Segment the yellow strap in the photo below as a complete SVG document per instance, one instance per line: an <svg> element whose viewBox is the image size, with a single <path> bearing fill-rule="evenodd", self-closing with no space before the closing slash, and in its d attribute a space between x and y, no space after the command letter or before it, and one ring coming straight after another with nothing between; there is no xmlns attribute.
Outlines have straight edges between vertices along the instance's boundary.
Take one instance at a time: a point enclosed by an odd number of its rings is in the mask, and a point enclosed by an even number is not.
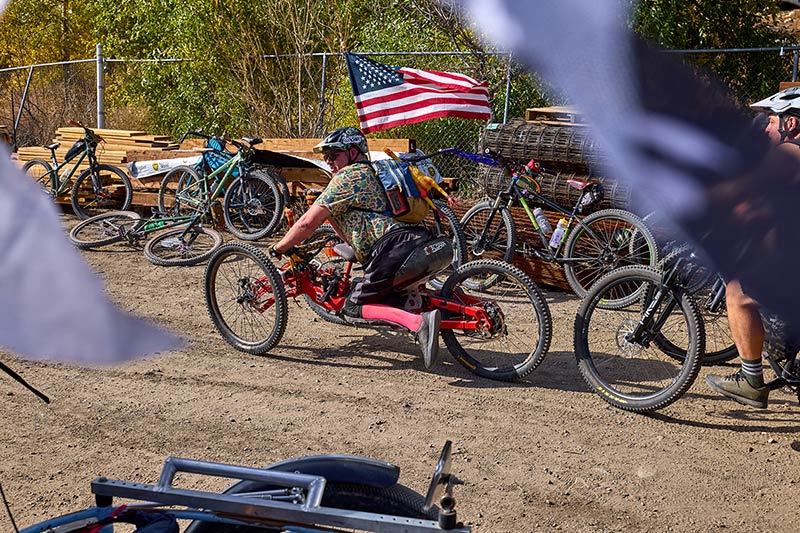
<svg viewBox="0 0 800 533"><path fill-rule="evenodd" d="M412 164L409 164L409 168L411 173L412 178L420 191L425 192L433 188L445 198L449 198L449 195L431 178L422 172L419 168ZM401 161L400 157L395 154L390 148L384 148L384 152L396 161ZM424 195L428 203L433 207L433 203Z"/></svg>

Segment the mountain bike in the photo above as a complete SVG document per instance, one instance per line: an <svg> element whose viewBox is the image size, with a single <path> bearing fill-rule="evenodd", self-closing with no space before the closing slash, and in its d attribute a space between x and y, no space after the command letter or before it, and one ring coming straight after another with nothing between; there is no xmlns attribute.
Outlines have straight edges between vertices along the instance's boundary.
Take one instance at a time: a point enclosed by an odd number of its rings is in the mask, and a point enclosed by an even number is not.
<svg viewBox="0 0 800 533"><path fill-rule="evenodd" d="M544 170L533 160L516 171L498 152L488 151L478 162L499 167L510 180L508 187L500 192L493 201L480 202L467 211L460 221L468 242L468 259L491 258L511 263L517 253L531 255L541 260L563 264L569 286L579 297L584 297L589 287L603 275L622 266L640 264L655 266L658 262L658 250L654 237L643 221L636 214L620 209L602 209L582 218L578 215L603 196L598 181L567 180L568 185L580 191L579 197L572 209L564 208L543 195L537 178ZM549 238L532 212L531 203L542 204L551 210L565 215L566 219L562 238L552 246ZM541 242L541 247L518 242L518 233L509 208L516 202L522 206ZM625 305L632 297L620 295L619 301L606 301L605 305Z"/></svg>
<svg viewBox="0 0 800 533"><path fill-rule="evenodd" d="M423 533L447 531L467 533L472 529L458 522L454 486L461 483L451 471L451 441L446 441L424 495L399 483L400 468L388 462L354 455L320 455L295 458L259 468L171 457L166 459L157 484L136 483L100 477L90 483L96 505L77 512L49 519L23 529L19 533L83 533L118 530L114 525L131 524L152 531L182 531L186 533L321 533L325 531L356 531L391 533ZM201 482L213 478L226 478L237 481L221 494L178 484L187 474ZM115 504L115 497L124 501Z"/></svg>
<svg viewBox="0 0 800 533"><path fill-rule="evenodd" d="M129 211L117 211L95 216L76 225L69 233L70 240L80 249L92 249L123 241L135 246L154 232L158 234L145 242L144 255L154 264L166 266L183 266L196 264L208 258L222 243L222 237L216 230L203 226L207 220L213 225L222 225L214 208L234 169L244 159L252 146L261 142L258 138L244 138L243 142L231 141L239 150L232 158L212 173L210 177L223 174L212 191L206 192L200 188L201 178L190 166L180 166L170 171L165 179L174 172L190 172L196 186L189 186L179 191L169 213L154 208L150 217L145 220L138 213ZM236 178L225 194L225 206L239 200L229 200L230 195L241 197L240 191L259 191L262 186L268 189L275 184L255 173L248 173ZM259 202L259 210L265 208L264 204Z"/></svg>
<svg viewBox="0 0 800 533"><path fill-rule="evenodd" d="M647 266L626 266L607 274L593 285L581 303L574 323L574 348L579 370L588 386L605 401L621 409L637 412L647 412L663 408L677 400L693 383L699 372L706 346L706 333L701 312L693 296L699 279L708 275L704 272L698 273L698 267L684 255L679 255L663 271ZM604 306L604 302L632 294L638 295L636 299L625 306ZM716 295L725 288L716 287ZM717 295L716 306L720 303Z"/></svg>
<svg viewBox="0 0 800 533"><path fill-rule="evenodd" d="M69 124L84 129L84 136L73 144L66 153L63 162L57 162L56 149L60 148L60 143L56 142L43 147L51 152L51 163L41 159L34 159L24 163L23 170L35 179L43 190L54 199L62 195L66 190L85 159L89 167L80 172L71 188L70 197L72 209L79 218L84 219L109 210L124 210L129 208L132 198L132 185L126 173L115 166L98 163L96 155L97 144L104 141L101 136L79 122L70 120Z"/></svg>
<svg viewBox="0 0 800 533"><path fill-rule="evenodd" d="M189 135L198 136L208 140L200 162L195 166L181 165L169 171L160 184L158 203L160 211L175 216L183 216L208 200L213 195L222 197L222 216L227 230L238 238L245 240L256 240L269 235L277 229L283 208L283 197L276 179L269 169L256 167L251 161L255 152L253 145L260 143L261 139L248 139L253 142L246 144L219 136L206 134L201 131L188 131L182 136L181 143ZM228 142L237 148L236 153L226 152Z"/></svg>
<svg viewBox="0 0 800 533"><path fill-rule="evenodd" d="M442 314L440 332L448 349L458 362L477 375L499 380L512 380L524 377L535 369L546 355L552 336L552 320L544 297L534 282L518 268L502 262L485 260L464 264L454 271L438 290L426 283L453 260L453 252L447 236L439 236L416 249L404 266L399 269L393 284L397 293L396 301L386 302L417 314L439 308ZM353 320L344 317L341 312L352 283L351 271L354 259L352 250L328 230L321 229L304 244L291 251L287 262L279 267L272 264L261 249L247 243L236 242L223 245L210 257L205 274L205 294L207 309L212 322L226 341L237 350L256 355L264 354L277 345L286 329L288 318L288 298L302 297L315 313L332 322L354 326L399 328L390 324ZM497 280L489 287L477 282L489 276ZM341 257L340 261L326 262L319 258L331 256Z"/></svg>

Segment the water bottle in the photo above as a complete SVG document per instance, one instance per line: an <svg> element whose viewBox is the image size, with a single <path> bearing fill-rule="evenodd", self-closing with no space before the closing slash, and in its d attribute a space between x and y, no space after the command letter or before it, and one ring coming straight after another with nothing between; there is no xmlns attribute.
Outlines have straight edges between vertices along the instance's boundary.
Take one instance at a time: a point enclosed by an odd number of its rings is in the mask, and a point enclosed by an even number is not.
<svg viewBox="0 0 800 533"><path fill-rule="evenodd" d="M542 209L537 207L533 212L534 217L540 228L545 234L549 234L552 230L552 228Z"/></svg>
<svg viewBox="0 0 800 533"><path fill-rule="evenodd" d="M550 248L557 249L561 243L566 229L567 224L567 220L562 218L559 221L550 239L549 244Z"/></svg>

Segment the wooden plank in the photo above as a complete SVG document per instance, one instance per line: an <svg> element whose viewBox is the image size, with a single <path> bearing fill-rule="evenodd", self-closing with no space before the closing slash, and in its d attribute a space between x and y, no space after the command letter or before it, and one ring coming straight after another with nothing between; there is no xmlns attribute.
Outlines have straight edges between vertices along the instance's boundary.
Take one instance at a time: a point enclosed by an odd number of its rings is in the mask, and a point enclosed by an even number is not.
<svg viewBox="0 0 800 533"><path fill-rule="evenodd" d="M794 87L800 86L800 82L794 82L789 81L785 82L780 82L779 85L779 91L782 91L789 88Z"/></svg>
<svg viewBox="0 0 800 533"><path fill-rule="evenodd" d="M537 121L541 120L550 121L555 121L559 123L578 123L583 122L582 117L572 108L565 106L554 106L550 107L530 108L525 110L525 121Z"/></svg>

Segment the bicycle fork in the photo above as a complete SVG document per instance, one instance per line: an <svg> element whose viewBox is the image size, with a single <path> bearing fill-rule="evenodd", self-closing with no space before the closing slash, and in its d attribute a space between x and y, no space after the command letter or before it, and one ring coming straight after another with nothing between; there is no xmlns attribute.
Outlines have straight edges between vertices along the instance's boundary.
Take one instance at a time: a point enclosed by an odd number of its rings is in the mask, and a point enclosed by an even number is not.
<svg viewBox="0 0 800 533"><path fill-rule="evenodd" d="M673 269L662 278L662 281L651 301L644 311L640 320L631 332L625 335L625 341L630 343L647 347L653 339L659 332L677 304L677 300L671 288L671 285L677 273L677 269ZM658 316L655 316L657 311L663 304L663 308Z"/></svg>

